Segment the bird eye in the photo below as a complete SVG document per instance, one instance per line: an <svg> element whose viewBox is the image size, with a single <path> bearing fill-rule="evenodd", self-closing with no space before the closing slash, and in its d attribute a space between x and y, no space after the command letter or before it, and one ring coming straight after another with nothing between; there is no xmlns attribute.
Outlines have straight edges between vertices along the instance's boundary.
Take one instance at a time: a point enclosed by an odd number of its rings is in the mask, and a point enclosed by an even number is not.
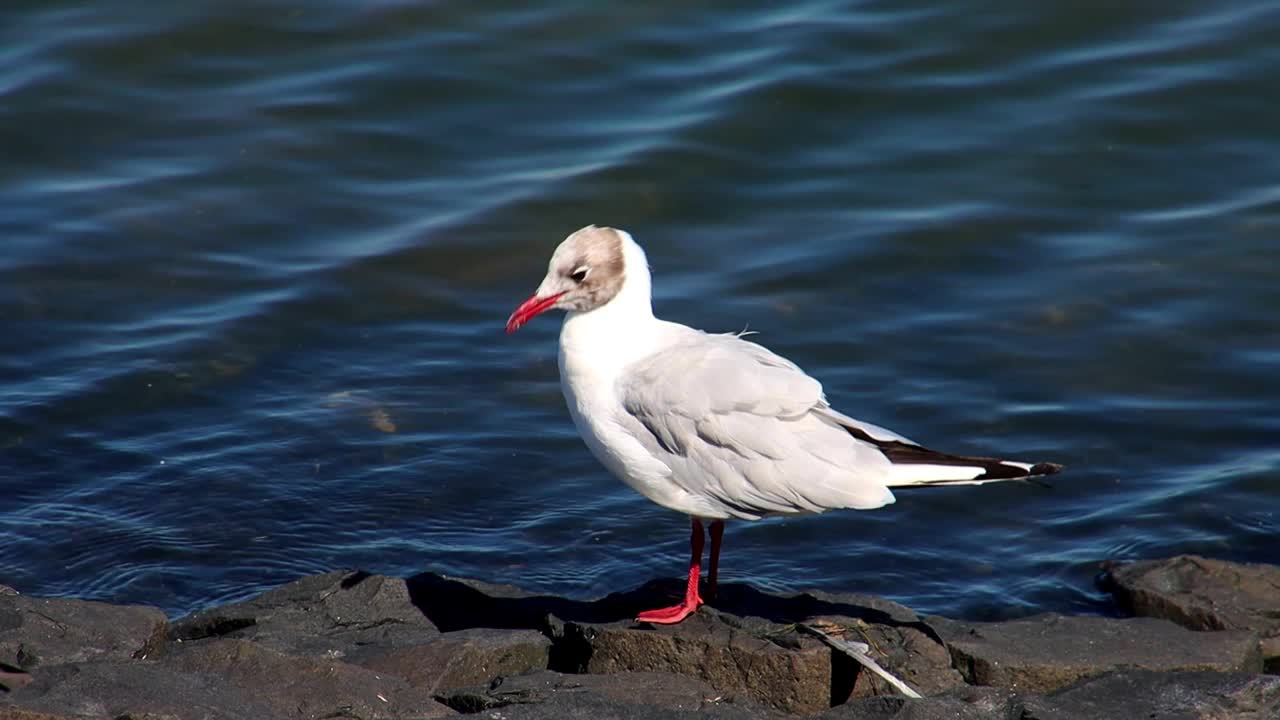
<svg viewBox="0 0 1280 720"><path fill-rule="evenodd" d="M570 274L570 278L579 284L584 281L589 273L589 268L583 266L576 269Z"/></svg>

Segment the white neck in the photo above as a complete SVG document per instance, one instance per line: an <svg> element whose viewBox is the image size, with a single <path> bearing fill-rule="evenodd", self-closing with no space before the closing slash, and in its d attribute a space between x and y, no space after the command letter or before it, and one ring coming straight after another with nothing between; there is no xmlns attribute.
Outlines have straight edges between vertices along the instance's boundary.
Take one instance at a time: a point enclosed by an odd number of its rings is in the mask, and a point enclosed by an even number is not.
<svg viewBox="0 0 1280 720"><path fill-rule="evenodd" d="M585 312L571 311L566 314L560 336L560 354L562 378L575 374L588 372L598 379L613 378L626 365L653 351L652 340L659 324L652 312L650 272L644 252L626 232L618 231L622 238L624 261L624 280L618 293L606 304Z"/></svg>

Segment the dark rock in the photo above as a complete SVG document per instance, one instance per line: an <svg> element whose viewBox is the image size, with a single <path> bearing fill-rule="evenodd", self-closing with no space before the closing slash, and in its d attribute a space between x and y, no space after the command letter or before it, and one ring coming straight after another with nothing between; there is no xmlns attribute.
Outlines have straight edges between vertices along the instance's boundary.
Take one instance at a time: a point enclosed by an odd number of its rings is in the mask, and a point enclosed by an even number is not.
<svg viewBox="0 0 1280 720"><path fill-rule="evenodd" d="M0 720L67 720L66 716L38 712L16 707L7 707L0 703Z"/></svg>
<svg viewBox="0 0 1280 720"><path fill-rule="evenodd" d="M523 685L513 695L519 698L534 697L530 702L516 701L478 709L479 717L497 720L542 720L612 718L631 720L666 719L778 720L791 716L755 704L741 697L708 695L710 688L700 683L690 685L690 678L656 673L639 673L608 676L579 676L547 674L534 675L526 682L535 686L530 689ZM1023 720L1024 705L1017 695L998 689L960 687L938 696L917 700L894 696L862 698L812 717L828 720ZM502 697L499 689L481 694L490 700Z"/></svg>
<svg viewBox="0 0 1280 720"><path fill-rule="evenodd" d="M631 620L639 610L668 603L684 583L660 581L590 602L535 595L514 588L428 574L404 581L349 570L302 579L247 601L197 613L167 626L158 611L73 601L50 601L0 593L0 688L0 719L124 718L339 717L383 718L434 717L461 711L495 719L712 718L752 720L804 713L831 720L927 720L942 719L1075 720L1094 717L1191 718L1279 718L1280 678L1250 675L1262 666L1256 629L1268 630L1262 575L1231 576L1243 592L1222 599L1199 590L1200 572L1226 579L1226 569L1197 558L1176 575L1202 603L1182 612L1181 621L1207 628L1233 623L1251 628L1197 632L1154 618L1115 619L1045 616L1001 623L961 623L940 618L924 620L903 606L875 597L812 593L778 596L732 583L707 607L677 626L651 626ZM859 665L798 628L799 623L868 647L874 660L929 697L906 699ZM1135 588L1150 578L1138 572ZM1120 568L1117 584L1130 582Z"/></svg>
<svg viewBox="0 0 1280 720"><path fill-rule="evenodd" d="M859 617L824 615L808 618L805 623L830 635L853 642L861 642L870 646L872 658L882 667L922 694L932 695L964 684L964 679L952 665L950 653L941 640L913 612L898 605L888 621L869 622ZM838 704L848 699L896 693L894 689L874 674L863 670L854 660L836 652L833 656L833 684L832 704ZM868 607L872 603L885 604L889 601L858 596L824 596L830 598L844 598L846 607L855 602L867 604L854 606Z"/></svg>
<svg viewBox="0 0 1280 720"><path fill-rule="evenodd" d="M545 670L522 675L500 678L488 685L457 689L438 698L459 712L470 713L513 705L525 705L552 702L564 694L588 694L623 705L640 705L667 711L697 711L713 705L736 701L740 708L745 701L723 696L707 684L687 676L659 673L622 673L611 675L574 675Z"/></svg>
<svg viewBox="0 0 1280 720"><path fill-rule="evenodd" d="M778 720L785 717L775 711L762 709L757 706L742 707L726 703L712 703L698 710L683 711L652 707L639 702L634 703L610 699L594 693L563 693L544 703L529 705L515 705L483 711L473 717L489 720Z"/></svg>
<svg viewBox="0 0 1280 720"><path fill-rule="evenodd" d="M733 584L724 587L716 603L716 609L739 616L768 620L789 627L797 623L805 623L841 639L869 644L873 660L923 694L932 694L964 684L963 677L952 667L950 656L941 640L913 610L884 598L859 594L812 591L786 595L765 594L747 586ZM838 651L832 655L832 706L852 698L897 693L889 685Z"/></svg>
<svg viewBox="0 0 1280 720"><path fill-rule="evenodd" d="M923 693L935 693L964 683L943 644L913 611L890 601L863 595L838 595L812 592L781 596L765 594L748 586L723 585L713 608L708 607L676 626L649 627L628 622L597 625L566 623L563 634L579 646L578 667L560 668L593 673L649 671L692 675L723 692L740 692L762 704L788 712L815 712L857 697L896 692L844 654L830 650L814 638L795 632L796 623L808 623L832 635L871 645L873 659Z"/></svg>
<svg viewBox="0 0 1280 720"><path fill-rule="evenodd" d="M760 703L792 713L811 713L831 707L832 683L832 651L813 638L796 636L784 628L760 620L740 619L704 609L677 625L651 628L622 623L578 627L578 632L589 642L590 652L584 667L590 673L655 672L683 675L703 681L720 692L739 692ZM770 636L775 634L786 639L786 647Z"/></svg>
<svg viewBox="0 0 1280 720"><path fill-rule="evenodd" d="M264 701L265 697L229 686L218 678L179 672L152 661L93 661L44 667L33 672L34 681L24 688L0 699L0 718L23 717L22 712L40 712L60 717L87 718L156 717L211 720L239 720L243 718L266 718L279 716Z"/></svg>
<svg viewBox="0 0 1280 720"><path fill-rule="evenodd" d="M1141 718L1153 720L1274 720L1280 717L1280 677L1254 674L1205 672L1167 673L1133 670L1125 670L1090 680L1052 695L1049 699L1055 710L1034 716L1046 720L1062 718Z"/></svg>
<svg viewBox="0 0 1280 720"><path fill-rule="evenodd" d="M413 645L372 645L357 649L348 654L347 661L364 667L403 678L415 686L429 692L443 692L465 686L491 682L494 677L519 674L547 668L551 641L545 636L533 630L498 630L478 628L439 634L428 643Z"/></svg>
<svg viewBox="0 0 1280 720"><path fill-rule="evenodd" d="M722 585L715 603L674 628L639 627L632 620L639 611L664 604L684 588L678 581L654 581L630 591L587 602L533 595L511 588L426 573L407 581L413 601L436 626L444 630L484 627L540 629L554 638L548 666L557 671L583 673L642 672L688 672L724 692L743 691L780 709L816 711L858 696L888 691L882 682L842 655L836 655L813 639L791 632L796 622L825 621L850 633L852 639L872 642L877 661L926 692L935 692L964 682L950 666L950 656L928 627L909 609L883 599L866 596L808 593L780 597L740 584Z"/></svg>
<svg viewBox="0 0 1280 720"><path fill-rule="evenodd" d="M814 713L844 702L851 698L891 692L877 676L863 672L860 664L809 636L796 633L794 624L782 625L757 617L737 617L706 608L678 625L653 627L621 622L604 625L566 624L565 635L579 638L585 649L580 669L589 673L647 672L673 673L696 678L724 693L741 694L755 702L790 713ZM924 692L934 692L963 683L959 673L952 669L946 649L920 629L909 624L879 625L843 613L808 617L801 613L794 615L830 633L870 644L875 660ZM814 601L813 595L796 596L798 604Z"/></svg>
<svg viewBox="0 0 1280 720"><path fill-rule="evenodd" d="M387 647L421 644L434 640L440 633L412 602L404 580L355 571L335 571L297 580L246 601L205 610L175 621L169 626L168 639L178 643L212 637L224 637L250 640L286 653L341 659L354 650L371 645Z"/></svg>
<svg viewBox="0 0 1280 720"><path fill-rule="evenodd" d="M336 660L288 655L253 642L234 639L211 639L187 644L165 656L166 665L181 672L217 676L236 689L248 692L271 711L270 716L336 717L347 716L367 718L437 717L453 713L435 701L429 692L413 687L403 679Z"/></svg>
<svg viewBox="0 0 1280 720"><path fill-rule="evenodd" d="M476 628L443 634L413 601L405 580L345 570L300 579L247 601L200 612L175 622L170 633L176 645L193 639L214 637L243 639L280 652L328 660L340 660L385 674L396 675L428 694L472 684L486 682L498 675L523 673L547 668L550 640L535 630L499 630ZM481 585L486 591L519 593L492 585Z"/></svg>
<svg viewBox="0 0 1280 720"><path fill-rule="evenodd" d="M1105 584L1121 608L1135 615L1167 619L1192 630L1255 630L1261 635L1261 650L1268 672L1280 672L1280 567L1271 565L1245 564L1185 555L1167 559L1137 562L1110 568Z"/></svg>
<svg viewBox="0 0 1280 720"><path fill-rule="evenodd" d="M628 720L654 720L704 718L727 720L780 720L788 716L773 710L763 708L743 698L722 695L709 686L690 677L660 673L623 673L612 675L569 675L546 670L521 676L499 679L490 687L477 687L454 691L444 700L463 712L479 713L478 717L508 720L558 720L624 718Z"/></svg>
<svg viewBox="0 0 1280 720"><path fill-rule="evenodd" d="M414 718L440 717L454 713L435 700L429 692L412 687L405 680L334 660L287 655L245 640L209 639L184 643L170 649L159 661L85 662L37 668L29 685L0 699L0 718L17 708L72 717L235 718L307 717Z"/></svg>
<svg viewBox="0 0 1280 720"><path fill-rule="evenodd" d="M553 596L533 595L514 587L424 573L406 580L413 604L442 631L480 627L546 629L548 615L566 622L600 624L633 620L640 611L670 603L684 591L684 582L675 578L651 581L637 588L589 601L576 601ZM924 632L930 632L910 609L882 598L855 594L839 595L814 592L786 595L774 595L743 584L721 584L719 597L707 608L735 615L754 617L784 625L824 616L835 616L858 619L870 624L914 625Z"/></svg>
<svg viewBox="0 0 1280 720"><path fill-rule="evenodd" d="M30 682L31 678L30 674L16 667L0 663L0 691L12 692L24 686Z"/></svg>
<svg viewBox="0 0 1280 720"><path fill-rule="evenodd" d="M13 594L0 594L0 667L29 671L39 666L75 662L143 657L151 653L162 641L167 620L158 609L140 606L123 606L75 599L37 598Z"/></svg>
<svg viewBox="0 0 1280 720"><path fill-rule="evenodd" d="M816 720L1033 720L1026 713L1026 706L1022 697L1005 689L961 686L940 695L918 699L911 699L900 695L858 699L817 716Z"/></svg>
<svg viewBox="0 0 1280 720"><path fill-rule="evenodd" d="M1255 633L1244 631L1195 633L1163 620L1147 618L1115 619L1096 617L1070 617L1050 613L1022 620L987 623L963 623L934 616L927 621L947 643L954 663L969 683L1048 693L1085 678L1120 668L1150 669L1168 672L1197 670L1257 672L1262 668Z"/></svg>
<svg viewBox="0 0 1280 720"><path fill-rule="evenodd" d="M486 681L496 676L547 668L550 640L535 630L501 631L478 628L442 634L414 602L406 581L357 571L338 571L300 579L244 602L206 610L174 622L169 634L175 648L191 640L215 637L250 641L283 653L344 662L403 678L427 694Z"/></svg>
<svg viewBox="0 0 1280 720"><path fill-rule="evenodd" d="M554 596L535 595L512 586L492 584L470 579L449 577L431 573L423 573L407 579L406 583L413 603L440 631L450 631L481 627L537 629L545 629L548 615L579 622L610 622L634 617L635 596L645 594L643 588L626 594L615 594L596 601L576 601Z"/></svg>

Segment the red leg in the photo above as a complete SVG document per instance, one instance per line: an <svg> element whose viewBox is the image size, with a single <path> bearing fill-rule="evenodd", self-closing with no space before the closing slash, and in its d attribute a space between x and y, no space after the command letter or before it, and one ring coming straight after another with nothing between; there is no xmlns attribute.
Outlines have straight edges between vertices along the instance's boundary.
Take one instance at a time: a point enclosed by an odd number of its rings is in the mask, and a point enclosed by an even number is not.
<svg viewBox="0 0 1280 720"><path fill-rule="evenodd" d="M718 571L719 557L724 529L724 521L716 520L710 524L709 533L711 538L709 567L707 587L707 595L708 599L714 599L717 593Z"/></svg>
<svg viewBox="0 0 1280 720"><path fill-rule="evenodd" d="M701 567L701 559L704 542L704 530L701 521L692 517L691 548L691 557L685 597L682 603L671 607L641 612L637 617L638 621L660 624L672 624L680 622L695 611L703 602L698 591Z"/></svg>

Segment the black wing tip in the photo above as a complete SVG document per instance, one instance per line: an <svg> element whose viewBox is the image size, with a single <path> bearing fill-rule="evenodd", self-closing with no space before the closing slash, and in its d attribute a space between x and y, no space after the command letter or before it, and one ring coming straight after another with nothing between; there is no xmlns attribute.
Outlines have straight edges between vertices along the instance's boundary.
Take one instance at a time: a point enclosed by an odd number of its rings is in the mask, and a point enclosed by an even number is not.
<svg viewBox="0 0 1280 720"><path fill-rule="evenodd" d="M1040 462L1033 465L1029 468L1011 464L1005 461L983 458L970 458L975 461L986 461L982 465L986 471L975 480L1031 480L1044 476L1056 474L1065 468L1062 464L1047 462Z"/></svg>
<svg viewBox="0 0 1280 720"><path fill-rule="evenodd" d="M1037 486L1041 488L1051 490L1053 486L1040 478L1056 474L1063 470L1064 466L1058 463L1042 462L1033 465L1030 469L1025 471L1025 475L1018 479L1026 483Z"/></svg>
<svg viewBox="0 0 1280 720"><path fill-rule="evenodd" d="M852 436L877 447L893 464L908 464L917 463L951 465L972 465L980 467L985 471L974 480L1007 480L1025 479L1056 474L1064 469L1063 465L1050 462L1037 462L1029 468L1012 464L996 458L953 455L935 451L916 445L896 440L884 440L875 438L861 428L843 424L844 429Z"/></svg>
<svg viewBox="0 0 1280 720"><path fill-rule="evenodd" d="M1034 476L1051 475L1061 472L1064 468L1062 464L1047 462L1039 462L1032 466L1027 474Z"/></svg>

